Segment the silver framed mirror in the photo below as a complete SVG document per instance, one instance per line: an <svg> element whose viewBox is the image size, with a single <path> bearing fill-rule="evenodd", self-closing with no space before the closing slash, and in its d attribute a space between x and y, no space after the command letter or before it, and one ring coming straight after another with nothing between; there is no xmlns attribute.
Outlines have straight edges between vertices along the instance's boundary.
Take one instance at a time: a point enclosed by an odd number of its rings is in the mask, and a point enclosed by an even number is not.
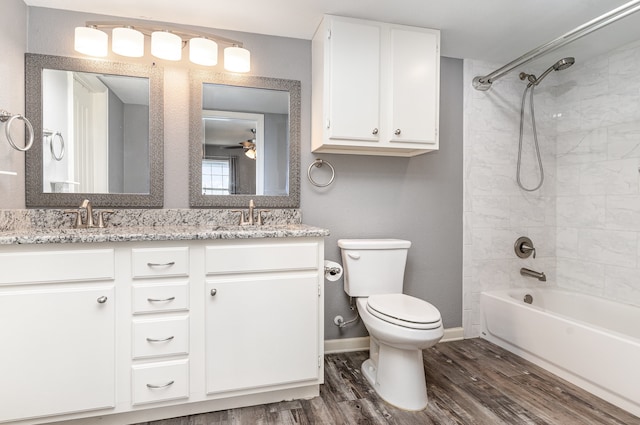
<svg viewBox="0 0 640 425"><path fill-rule="evenodd" d="M85 199L90 199L93 205L103 207L158 208L163 206L164 184L163 142L164 132L163 72L161 67L37 54L25 54L26 115L32 121L36 143L26 154L26 207L76 207Z"/></svg>
<svg viewBox="0 0 640 425"><path fill-rule="evenodd" d="M260 207L283 208L299 208L300 193L300 81L218 73L202 70L190 70L190 166L189 201L191 207L217 207L221 208L246 207L252 198Z"/></svg>

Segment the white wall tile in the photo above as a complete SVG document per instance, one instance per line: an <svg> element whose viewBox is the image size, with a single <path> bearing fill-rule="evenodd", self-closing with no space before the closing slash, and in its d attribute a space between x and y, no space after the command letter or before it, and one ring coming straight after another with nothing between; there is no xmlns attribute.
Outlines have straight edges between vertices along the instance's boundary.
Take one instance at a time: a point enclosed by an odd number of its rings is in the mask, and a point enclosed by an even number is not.
<svg viewBox="0 0 640 425"><path fill-rule="evenodd" d="M638 238L636 232L593 229L580 229L578 232L578 252L581 259L602 264L630 267L636 267L637 263L637 256Z"/></svg>
<svg viewBox="0 0 640 425"><path fill-rule="evenodd" d="M574 227L556 227L556 252L558 257L577 259L579 258L578 249L578 229Z"/></svg>
<svg viewBox="0 0 640 425"><path fill-rule="evenodd" d="M602 296L604 292L605 266L594 262L562 258L557 258L557 285L562 288L569 289L594 295Z"/></svg>
<svg viewBox="0 0 640 425"><path fill-rule="evenodd" d="M605 282L604 297L615 300L620 302L632 304L640 306L640 269L636 268L631 268L610 266L606 266L605 271Z"/></svg>
<svg viewBox="0 0 640 425"><path fill-rule="evenodd" d="M608 159L640 158L640 119L626 123L615 125L608 127L608 134L607 155Z"/></svg>
<svg viewBox="0 0 640 425"><path fill-rule="evenodd" d="M613 160L594 162L582 165L580 171L580 186L579 193L582 195L603 195L608 194L612 195L637 194L639 184L638 161L635 157L631 159Z"/></svg>
<svg viewBox="0 0 640 425"><path fill-rule="evenodd" d="M640 232L640 196L606 196L606 226L608 229L629 230Z"/></svg>
<svg viewBox="0 0 640 425"><path fill-rule="evenodd" d="M604 228L605 224L605 196L559 196L556 201L557 203L557 225L564 227Z"/></svg>
<svg viewBox="0 0 640 425"><path fill-rule="evenodd" d="M556 139L557 147L557 162L558 166L581 163L590 163L596 161L607 160L607 129L598 128L587 131L567 132L559 132Z"/></svg>
<svg viewBox="0 0 640 425"><path fill-rule="evenodd" d="M508 207L510 199L508 196L473 196L473 208L474 214L472 224L474 228L481 227L497 227L509 227L510 222L509 211L509 207Z"/></svg>

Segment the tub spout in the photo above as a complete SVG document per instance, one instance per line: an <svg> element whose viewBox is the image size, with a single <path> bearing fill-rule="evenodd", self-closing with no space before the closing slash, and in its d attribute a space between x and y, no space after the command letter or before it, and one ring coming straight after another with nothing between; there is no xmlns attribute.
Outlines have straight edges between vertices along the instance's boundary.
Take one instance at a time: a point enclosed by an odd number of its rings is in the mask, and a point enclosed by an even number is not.
<svg viewBox="0 0 640 425"><path fill-rule="evenodd" d="M545 282L546 282L546 276L544 272L539 272L526 268L521 268L520 270L520 274L524 276L528 276L536 278L540 281Z"/></svg>

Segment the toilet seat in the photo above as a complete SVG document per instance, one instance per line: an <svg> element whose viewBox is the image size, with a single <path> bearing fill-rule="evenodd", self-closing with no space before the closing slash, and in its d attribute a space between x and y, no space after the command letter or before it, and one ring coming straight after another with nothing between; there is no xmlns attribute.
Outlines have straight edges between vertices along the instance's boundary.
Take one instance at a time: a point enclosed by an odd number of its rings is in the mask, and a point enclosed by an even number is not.
<svg viewBox="0 0 640 425"><path fill-rule="evenodd" d="M377 318L390 323L407 328L424 330L437 328L442 326L441 317L439 310L431 304L423 300L404 294L379 294L368 297L367 302L367 311Z"/></svg>

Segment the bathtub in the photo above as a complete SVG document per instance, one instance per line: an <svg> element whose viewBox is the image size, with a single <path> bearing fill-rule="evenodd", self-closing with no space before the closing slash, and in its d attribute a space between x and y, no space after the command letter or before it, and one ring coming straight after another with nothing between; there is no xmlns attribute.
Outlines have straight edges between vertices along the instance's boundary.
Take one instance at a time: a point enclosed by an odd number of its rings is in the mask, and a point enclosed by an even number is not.
<svg viewBox="0 0 640 425"><path fill-rule="evenodd" d="M524 288L483 292L480 297L481 315L481 336L486 339L528 360L627 411L640 417L640 308L574 292L551 288L539 289L528 289Z"/></svg>

